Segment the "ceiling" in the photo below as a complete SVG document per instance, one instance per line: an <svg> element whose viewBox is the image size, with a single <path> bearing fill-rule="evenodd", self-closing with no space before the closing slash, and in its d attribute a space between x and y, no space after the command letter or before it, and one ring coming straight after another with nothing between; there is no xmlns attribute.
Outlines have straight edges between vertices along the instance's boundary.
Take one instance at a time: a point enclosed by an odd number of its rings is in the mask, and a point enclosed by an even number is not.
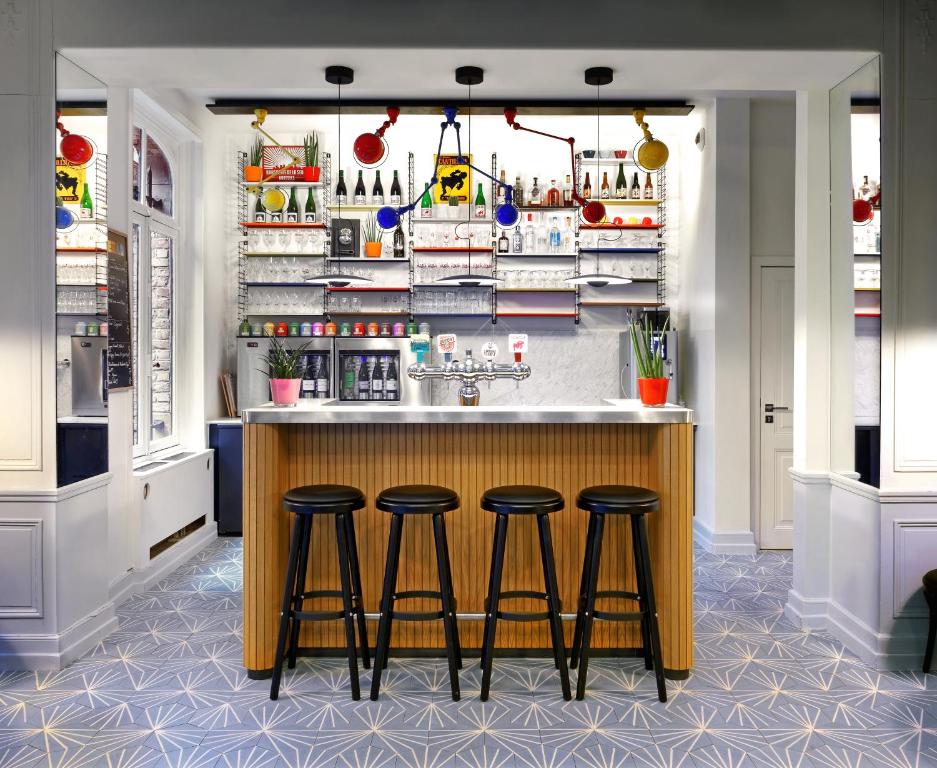
<svg viewBox="0 0 937 768"><path fill-rule="evenodd" d="M687 99L736 93L746 94L831 88L875 56L872 52L775 51L623 50L385 49L277 49L109 48L105 49L64 49L62 53L110 86L178 89L194 100L207 104L216 98L331 98L337 89L324 81L324 66L341 63L356 69L355 83L342 90L347 98L391 99L408 97L445 98L464 95L465 88L454 83L454 68L468 63L485 69L485 82L473 88L473 96L482 99L578 99L590 97L595 91L583 83L583 71L590 66L612 66L615 82L602 89L603 97L621 99L636 98Z"/></svg>

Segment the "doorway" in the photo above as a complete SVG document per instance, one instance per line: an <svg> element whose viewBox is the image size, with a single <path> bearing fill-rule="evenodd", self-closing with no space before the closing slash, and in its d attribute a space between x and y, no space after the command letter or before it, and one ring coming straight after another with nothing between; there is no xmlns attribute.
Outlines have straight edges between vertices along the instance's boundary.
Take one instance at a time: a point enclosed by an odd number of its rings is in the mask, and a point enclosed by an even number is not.
<svg viewBox="0 0 937 768"><path fill-rule="evenodd" d="M789 473L793 460L793 411L794 321L794 268L790 263L756 262L752 272L752 311L753 433L754 441L753 493L759 549L793 549L793 484Z"/></svg>

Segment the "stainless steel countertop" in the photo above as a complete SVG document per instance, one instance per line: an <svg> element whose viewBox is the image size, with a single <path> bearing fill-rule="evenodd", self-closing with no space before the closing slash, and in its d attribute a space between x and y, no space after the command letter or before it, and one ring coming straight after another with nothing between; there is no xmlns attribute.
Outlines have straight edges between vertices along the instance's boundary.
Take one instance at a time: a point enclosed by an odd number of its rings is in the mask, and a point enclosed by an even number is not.
<svg viewBox="0 0 937 768"><path fill-rule="evenodd" d="M638 400L606 399L602 405L507 405L465 407L456 405L418 406L363 404L337 404L337 399L302 401L294 407L277 407L270 404L242 410L242 420L246 423L292 424L319 423L357 423L362 424L411 423L609 423L663 424L692 423L693 410L673 405L656 408L643 407Z"/></svg>

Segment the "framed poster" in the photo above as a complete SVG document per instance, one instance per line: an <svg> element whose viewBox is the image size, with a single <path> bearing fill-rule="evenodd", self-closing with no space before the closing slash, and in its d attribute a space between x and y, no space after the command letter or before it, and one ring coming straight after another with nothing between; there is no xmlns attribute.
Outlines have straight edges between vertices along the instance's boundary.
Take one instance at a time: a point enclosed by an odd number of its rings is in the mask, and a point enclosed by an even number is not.
<svg viewBox="0 0 937 768"><path fill-rule="evenodd" d="M129 263L127 235L108 228L107 247L107 309L108 331L107 366L107 391L119 391L132 388L133 383Z"/></svg>
<svg viewBox="0 0 937 768"><path fill-rule="evenodd" d="M443 154L438 156L438 181L433 190L433 202L439 204L447 204L451 196L455 196L461 203L471 203L472 175L471 168L468 164L460 163L458 155ZM468 163L472 163L472 155L463 155L463 159L467 157Z"/></svg>
<svg viewBox="0 0 937 768"><path fill-rule="evenodd" d="M62 158L57 156L55 163L55 186L57 201L63 204L78 204L82 190L86 182L86 168L72 165Z"/></svg>

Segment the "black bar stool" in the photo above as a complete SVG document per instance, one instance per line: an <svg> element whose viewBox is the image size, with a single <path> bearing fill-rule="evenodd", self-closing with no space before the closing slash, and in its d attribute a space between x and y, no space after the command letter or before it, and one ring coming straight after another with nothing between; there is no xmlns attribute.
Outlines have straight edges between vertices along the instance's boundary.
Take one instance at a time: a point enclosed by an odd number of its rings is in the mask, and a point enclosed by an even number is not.
<svg viewBox="0 0 937 768"><path fill-rule="evenodd" d="M283 496L284 509L294 514L294 519L270 695L274 701L278 698L284 655L288 652L288 666L294 669L301 621L344 620L352 694L353 699L358 700L360 696L354 626L354 618L357 617L362 659L365 669L370 667L368 644L356 540L352 512L365 507L365 497L357 488L343 485L322 484L293 488ZM341 590L305 590L313 515L334 514L341 584ZM308 600L341 597L343 605L341 610L303 611L303 603Z"/></svg>
<svg viewBox="0 0 937 768"><path fill-rule="evenodd" d="M381 672L387 665L392 624L393 620L412 621L443 620L452 699L457 701L460 697L458 670L463 665L456 616L456 603L453 591L451 570L444 518L444 513L459 508L460 502L458 494L448 488L432 485L402 485L382 490L376 501L377 508L392 515L380 610L380 617L370 698L376 701L379 696ZM432 515L440 591L422 590L396 591L401 542L404 519L409 515ZM432 598L441 600L442 609L438 611L404 612L396 610L395 602L411 598Z"/></svg>
<svg viewBox="0 0 937 768"><path fill-rule="evenodd" d="M660 510L659 494L647 489L633 486L605 485L586 488L577 496L577 506L590 513L570 667L574 668L579 664L576 699L584 699L592 629L594 619L610 621L640 621L645 668L655 670L659 700L664 703L667 698L646 528L644 516ZM629 515L630 520L638 593L617 590L597 591L597 585L603 534L606 514ZM640 609L636 612L616 612L595 610L595 601L602 598L615 598L636 601Z"/></svg>
<svg viewBox="0 0 937 768"><path fill-rule="evenodd" d="M486 612L481 663L483 672L480 699L484 701L488 700L497 620L520 621L549 620L555 664L559 671L564 699L569 700L571 696L564 641L560 618L561 603L559 597L548 514L564 509L565 504L562 495L553 489L538 486L512 485L489 489L482 495L481 508L497 514L488 591L485 608ZM524 590L500 591L509 516L517 514L536 515L545 587L545 592ZM546 612L509 612L500 610L500 601L518 598L530 598L546 600Z"/></svg>
<svg viewBox="0 0 937 768"><path fill-rule="evenodd" d="M929 673L937 635L937 570L931 570L922 578L924 596L929 608L929 626L923 663L923 674Z"/></svg>

